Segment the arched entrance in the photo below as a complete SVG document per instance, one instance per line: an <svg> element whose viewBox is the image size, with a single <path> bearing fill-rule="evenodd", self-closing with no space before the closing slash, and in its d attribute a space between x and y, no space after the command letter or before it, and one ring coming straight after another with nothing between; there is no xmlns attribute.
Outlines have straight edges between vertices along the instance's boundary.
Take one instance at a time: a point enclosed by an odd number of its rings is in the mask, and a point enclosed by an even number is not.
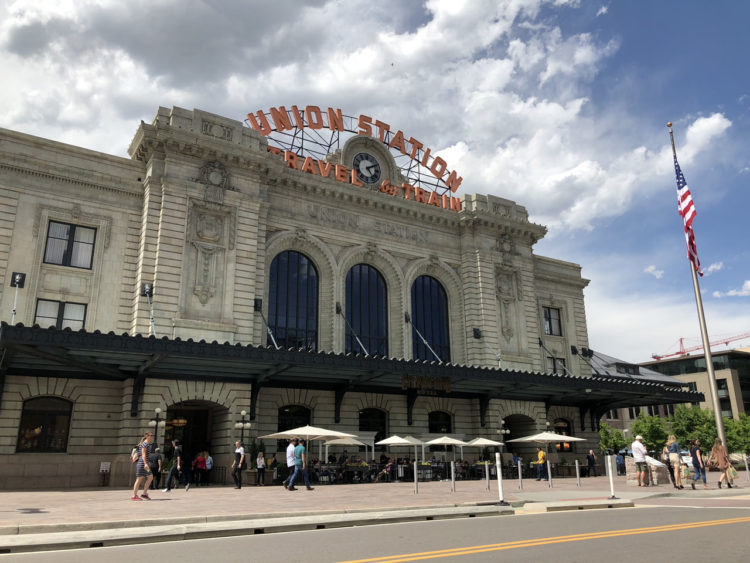
<svg viewBox="0 0 750 563"><path fill-rule="evenodd" d="M530 461L535 458L536 448L537 444L524 442L508 443L508 441L537 433L537 428L535 420L528 416L519 414L515 414L506 417L504 420L504 427L511 432L505 437L507 451L520 456L526 461Z"/></svg>
<svg viewBox="0 0 750 563"><path fill-rule="evenodd" d="M215 448L222 449L226 444L214 443L213 436L216 427L227 419L228 413L227 408L208 401L196 400L190 400L174 404L167 408L164 444L160 445L166 459L170 458L172 454L172 440L177 439L182 443L185 459L192 461L197 454L202 451L214 452Z"/></svg>

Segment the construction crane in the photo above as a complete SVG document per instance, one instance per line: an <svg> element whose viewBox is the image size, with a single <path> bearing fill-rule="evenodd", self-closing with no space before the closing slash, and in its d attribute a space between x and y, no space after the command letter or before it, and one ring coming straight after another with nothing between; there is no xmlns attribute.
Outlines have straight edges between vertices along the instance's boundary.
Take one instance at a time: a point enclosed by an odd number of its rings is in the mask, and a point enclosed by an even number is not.
<svg viewBox="0 0 750 563"><path fill-rule="evenodd" d="M652 354L652 358L659 360L672 357L680 356L684 356L691 352L701 350L704 348L702 344L685 348L684 345L684 338L679 338L679 351L662 355ZM750 331L742 334L710 342L710 346L727 345L731 342L748 338L750 338Z"/></svg>

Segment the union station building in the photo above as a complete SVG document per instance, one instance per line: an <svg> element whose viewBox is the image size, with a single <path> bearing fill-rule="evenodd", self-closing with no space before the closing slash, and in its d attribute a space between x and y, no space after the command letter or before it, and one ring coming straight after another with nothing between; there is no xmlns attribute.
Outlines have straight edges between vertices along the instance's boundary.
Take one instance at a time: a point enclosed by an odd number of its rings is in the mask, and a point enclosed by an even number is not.
<svg viewBox="0 0 750 563"><path fill-rule="evenodd" d="M210 450L217 465L229 466L235 438L249 439L306 424L357 434L370 442L395 434L423 439L446 434L468 440L477 436L506 440L550 429L588 441L553 445L553 450L576 454L598 446L598 420L613 408L695 402L703 398L676 381L592 374L583 291L587 284L578 265L534 254L534 245L546 234L546 227L530 222L525 207L495 196L468 193L458 174L421 142L365 115L350 119L337 110L310 107L252 112L244 122L201 111L160 107L151 123L139 123L126 159L0 128L0 439L0 488L98 486L102 464L108 465L110 486L131 484L130 450L158 416L157 442L166 451L172 438L182 439L189 454ZM264 440L267 458L281 446L274 440Z"/></svg>

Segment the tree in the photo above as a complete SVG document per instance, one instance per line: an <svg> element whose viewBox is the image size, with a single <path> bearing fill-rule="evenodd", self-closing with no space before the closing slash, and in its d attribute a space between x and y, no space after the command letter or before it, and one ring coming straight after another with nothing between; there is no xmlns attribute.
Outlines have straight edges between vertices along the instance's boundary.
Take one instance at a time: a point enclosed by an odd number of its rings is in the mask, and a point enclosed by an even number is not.
<svg viewBox="0 0 750 563"><path fill-rule="evenodd" d="M717 435L715 419L712 411L690 406L681 406L676 408L674 414L669 417L669 425L671 433L675 435L680 445L685 449L689 449L689 445L694 438L699 439L704 448L711 448Z"/></svg>
<svg viewBox="0 0 750 563"><path fill-rule="evenodd" d="M665 420L656 416L647 416L642 413L640 413L630 428L634 436L639 435L643 436L643 442L649 452L660 452L665 444L668 435Z"/></svg>
<svg viewBox="0 0 750 563"><path fill-rule="evenodd" d="M603 452L611 451L615 453L628 446L627 441L622 432L613 428L603 421L600 425L600 450Z"/></svg>
<svg viewBox="0 0 750 563"><path fill-rule="evenodd" d="M724 419L727 442L727 448L730 453L735 452L746 453L750 453L750 416L746 414L742 414L738 420L732 419Z"/></svg>

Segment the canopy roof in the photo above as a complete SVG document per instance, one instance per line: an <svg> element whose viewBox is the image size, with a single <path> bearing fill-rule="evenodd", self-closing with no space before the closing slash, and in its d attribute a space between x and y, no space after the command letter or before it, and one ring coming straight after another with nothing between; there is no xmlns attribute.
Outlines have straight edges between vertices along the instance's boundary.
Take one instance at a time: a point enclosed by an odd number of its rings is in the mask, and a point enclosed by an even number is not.
<svg viewBox="0 0 750 563"><path fill-rule="evenodd" d="M658 404L695 402L705 400L701 393L680 390L679 384L607 377L585 377L390 358L247 345L150 337L136 335L64 330L3 324L0 329L0 385L4 374L41 377L61 377L118 380L134 378L142 384L145 378L246 382L256 389L264 387L334 390L340 392L373 392L410 395L425 394L463 398L476 398L485 403L492 398L543 401L548 404L576 406L603 412L611 408Z"/></svg>

